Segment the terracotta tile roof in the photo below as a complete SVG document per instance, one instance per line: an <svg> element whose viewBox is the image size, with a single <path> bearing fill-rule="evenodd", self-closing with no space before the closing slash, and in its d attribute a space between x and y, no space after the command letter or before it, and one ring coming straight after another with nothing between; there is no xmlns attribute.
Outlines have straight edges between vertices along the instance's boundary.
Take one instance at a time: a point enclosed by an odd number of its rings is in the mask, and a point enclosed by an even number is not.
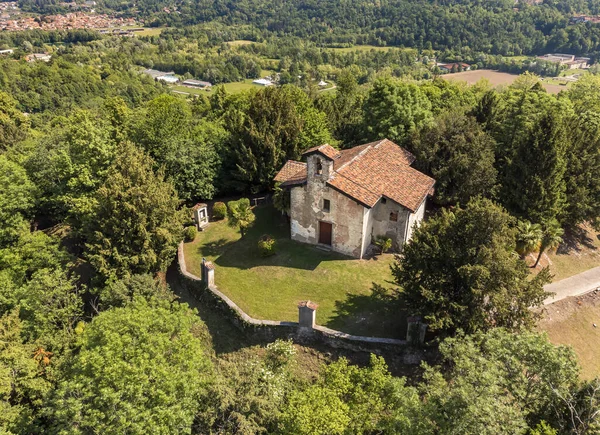
<svg viewBox="0 0 600 435"><path fill-rule="evenodd" d="M373 207L383 195L414 212L418 209L427 195L432 194L435 180L411 167L415 157L407 151L389 140L385 139L380 141L369 143L339 152L328 145L324 145L307 150L304 155L314 152L320 152L334 160L334 170L326 184L358 201L368 207ZM307 175L306 164L293 161L288 161L274 179L288 186L305 183Z"/></svg>
<svg viewBox="0 0 600 435"><path fill-rule="evenodd" d="M292 160L288 160L282 168L277 174L274 179L274 181L279 182L284 186L290 186L296 184L300 184L306 181L307 175L307 168L306 163L296 161Z"/></svg>
<svg viewBox="0 0 600 435"><path fill-rule="evenodd" d="M330 159L335 159L339 157L340 156L340 152L328 144L318 146L314 147L307 150L303 153L303 156L317 152L318 152L324 155Z"/></svg>
<svg viewBox="0 0 600 435"><path fill-rule="evenodd" d="M345 165L339 167L328 181L328 184L370 207L374 206L382 195L387 197L412 211L416 211L428 194L433 193L433 187L435 180L411 167L410 165L414 160L414 156L394 143L388 140L384 140L370 145Z"/></svg>

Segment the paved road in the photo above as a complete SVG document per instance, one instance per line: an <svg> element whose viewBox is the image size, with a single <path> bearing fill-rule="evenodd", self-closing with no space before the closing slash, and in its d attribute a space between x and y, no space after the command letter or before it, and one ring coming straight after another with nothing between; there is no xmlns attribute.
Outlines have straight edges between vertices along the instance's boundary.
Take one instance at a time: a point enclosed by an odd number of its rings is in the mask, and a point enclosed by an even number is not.
<svg viewBox="0 0 600 435"><path fill-rule="evenodd" d="M600 267L594 268L568 278L549 284L544 287L546 291L556 293L555 295L548 298L543 302L546 305L553 303L571 296L579 296L600 287Z"/></svg>

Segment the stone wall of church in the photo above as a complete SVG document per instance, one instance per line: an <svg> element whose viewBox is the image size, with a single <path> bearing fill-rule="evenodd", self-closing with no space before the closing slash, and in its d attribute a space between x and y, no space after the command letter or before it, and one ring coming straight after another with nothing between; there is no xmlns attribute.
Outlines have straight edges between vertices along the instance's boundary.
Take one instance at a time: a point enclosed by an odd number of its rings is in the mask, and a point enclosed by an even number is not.
<svg viewBox="0 0 600 435"><path fill-rule="evenodd" d="M329 161L320 155L315 154L308 157L307 161L308 181L306 185L292 188L290 213L291 223L291 239L301 242L315 244L319 243L319 221L332 224L332 250L351 256L361 258L363 250L363 221L365 208L360 204L334 189L326 186L327 177L331 169ZM321 159L321 175L316 171L318 160ZM325 208L325 200L329 200L329 212Z"/></svg>

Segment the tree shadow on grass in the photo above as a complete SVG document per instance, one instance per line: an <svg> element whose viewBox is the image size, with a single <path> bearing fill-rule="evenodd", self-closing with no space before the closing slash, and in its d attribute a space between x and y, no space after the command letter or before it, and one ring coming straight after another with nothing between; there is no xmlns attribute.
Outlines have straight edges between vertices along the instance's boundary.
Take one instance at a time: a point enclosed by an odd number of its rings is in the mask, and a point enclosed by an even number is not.
<svg viewBox="0 0 600 435"><path fill-rule="evenodd" d="M328 261L348 259L353 259L333 252L322 251L315 247L290 240L282 239L277 239L276 254L268 257L263 257L258 247L258 238L252 238L247 236L233 244L214 261L216 265L224 267L231 267L244 270L259 267L281 267L308 270L315 270L322 261Z"/></svg>
<svg viewBox="0 0 600 435"><path fill-rule="evenodd" d="M201 251L203 257L211 256L209 257L215 257L221 254L226 250L228 246L234 243L224 238L221 238L218 240L206 243L200 246L197 250Z"/></svg>
<svg viewBox="0 0 600 435"><path fill-rule="evenodd" d="M247 335L234 325L228 317L207 300L198 297L193 294L193 290L184 282L179 274L176 260L167 270L166 279L171 289L178 297L180 302L186 303L192 308L197 310L199 316L206 326L210 335L212 347L217 355L232 352L254 345L261 343L259 340Z"/></svg>
<svg viewBox="0 0 600 435"><path fill-rule="evenodd" d="M244 236L238 240L221 246L214 246L215 250L221 254L214 262L218 266L238 268L243 270L261 266L282 267L309 270L314 270L323 261L343 260L352 258L334 252L319 249L315 246L298 242L291 240L289 224L286 218L279 213L271 206L261 206L253 208L256 217L255 224L249 228ZM276 241L276 254L269 257L263 257L258 247L258 241L265 234L271 235ZM202 248L205 253L207 244Z"/></svg>
<svg viewBox="0 0 600 435"><path fill-rule="evenodd" d="M355 335L402 339L406 339L407 319L407 314L400 305L393 291L373 283L371 294L347 294L345 301L336 301L336 306L334 318L325 326Z"/></svg>
<svg viewBox="0 0 600 435"><path fill-rule="evenodd" d="M563 241L558 248L557 253L563 255L567 255L574 252L579 252L584 249L595 250L599 249L594 245L594 241L591 236L588 228L584 226L578 226L576 227L567 229L563 237ZM600 234L596 237L600 238Z"/></svg>

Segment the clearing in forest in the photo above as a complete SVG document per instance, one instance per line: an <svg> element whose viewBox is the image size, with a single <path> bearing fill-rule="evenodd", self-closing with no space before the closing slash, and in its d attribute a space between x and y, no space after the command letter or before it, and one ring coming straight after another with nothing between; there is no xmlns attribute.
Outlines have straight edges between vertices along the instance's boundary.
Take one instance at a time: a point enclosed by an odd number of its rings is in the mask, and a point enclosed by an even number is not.
<svg viewBox="0 0 600 435"><path fill-rule="evenodd" d="M371 291L372 283L390 286L386 281L392 278L389 267L393 260L393 254L387 254L368 259L359 260L290 240L288 221L271 206L254 207L256 218L254 225L242 239L238 230L228 226L226 220L213 222L191 242L184 245L187 269L199 277L201 258L206 258L215 264L215 284L248 314L256 318L285 321L297 321L299 302L307 299L318 303L317 323L352 334L397 338L405 338L405 318L399 311L397 306L388 295L373 295ZM277 240L276 254L266 258L261 256L257 244L262 234L269 234Z"/></svg>

